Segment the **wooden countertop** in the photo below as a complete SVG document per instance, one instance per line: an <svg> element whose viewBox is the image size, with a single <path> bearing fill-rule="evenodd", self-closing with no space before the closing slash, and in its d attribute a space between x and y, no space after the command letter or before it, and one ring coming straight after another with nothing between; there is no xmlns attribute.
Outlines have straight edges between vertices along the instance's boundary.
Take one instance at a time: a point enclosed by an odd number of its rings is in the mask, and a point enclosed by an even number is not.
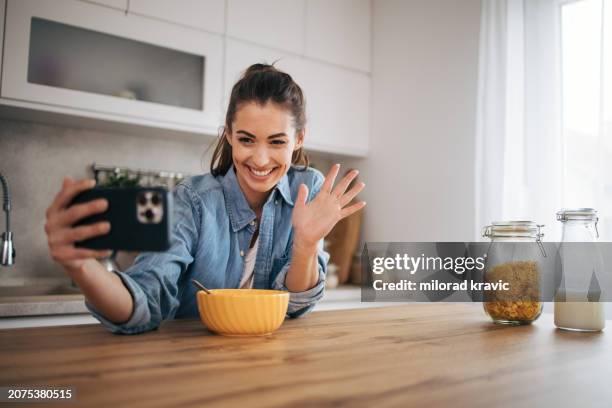
<svg viewBox="0 0 612 408"><path fill-rule="evenodd" d="M196 320L166 321L158 331L129 336L109 334L99 325L0 330L0 385L70 386L76 388L78 406L95 407L128 406L132 407L205 406L343 406L487 407L612 407L612 338L609 333L574 333L554 329L551 315L544 315L532 326L508 327L491 324L478 304L414 304L368 309L314 312L307 317L286 321L276 333L268 337L234 338L212 335Z"/></svg>

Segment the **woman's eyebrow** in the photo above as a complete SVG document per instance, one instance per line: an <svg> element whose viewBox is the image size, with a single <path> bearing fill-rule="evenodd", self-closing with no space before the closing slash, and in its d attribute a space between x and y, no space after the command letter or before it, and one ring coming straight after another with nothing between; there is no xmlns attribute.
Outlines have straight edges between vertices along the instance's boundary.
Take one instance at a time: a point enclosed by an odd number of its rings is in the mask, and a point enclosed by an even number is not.
<svg viewBox="0 0 612 408"><path fill-rule="evenodd" d="M266 138L270 139L277 138L285 136L287 136L286 133L282 132L280 133L278 133L270 135ZM256 138L256 136L244 130L239 130L235 133L243 134L253 138Z"/></svg>

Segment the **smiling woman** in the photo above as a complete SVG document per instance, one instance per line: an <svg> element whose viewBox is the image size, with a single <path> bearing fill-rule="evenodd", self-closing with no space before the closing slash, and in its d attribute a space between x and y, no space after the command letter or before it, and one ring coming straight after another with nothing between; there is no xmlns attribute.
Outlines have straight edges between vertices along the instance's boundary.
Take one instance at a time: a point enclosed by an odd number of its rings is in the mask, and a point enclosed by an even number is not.
<svg viewBox="0 0 612 408"><path fill-rule="evenodd" d="M213 155L211 173L187 178L178 185L174 193L174 224L171 235L171 247L165 252L141 253L129 270L109 272L94 258L105 254L89 252L74 247L75 241L107 233L112 226L100 225L87 231L72 227L78 220L89 215L105 211L107 202L93 202L71 207L67 205L76 194L93 186L92 182L66 179L62 189L48 210L46 229L51 255L83 290L88 308L110 331L120 333L139 333L157 328L164 319L198 317L196 290L188 283L195 278L209 288L246 288L283 290L289 292L288 316L297 317L309 312L323 295L329 255L323 251L323 239L339 220L363 208L365 202L350 203L364 187L363 182L347 189L358 172L351 171L334 187L340 165L333 165L326 176L309 167L303 148L305 133L305 103L302 91L289 75L270 65L256 64L248 68L232 90L225 125Z"/></svg>
<svg viewBox="0 0 612 408"><path fill-rule="evenodd" d="M211 164L211 175L225 175L234 163L240 185L251 207L260 207L264 197L286 172L292 164L304 165L302 171L308 167L309 161L302 148L305 132L305 99L301 89L289 75L270 65L254 64L246 70L243 76L233 87L226 116L225 127L216 147Z"/></svg>
<svg viewBox="0 0 612 408"><path fill-rule="evenodd" d="M228 128L224 137L224 146L231 151L239 183L251 207L256 209L262 206L268 193L280 180L292 164L293 152L302 149L304 130L296 131L291 118L282 107L271 102L261 105L254 102L244 103L237 113L232 128Z"/></svg>

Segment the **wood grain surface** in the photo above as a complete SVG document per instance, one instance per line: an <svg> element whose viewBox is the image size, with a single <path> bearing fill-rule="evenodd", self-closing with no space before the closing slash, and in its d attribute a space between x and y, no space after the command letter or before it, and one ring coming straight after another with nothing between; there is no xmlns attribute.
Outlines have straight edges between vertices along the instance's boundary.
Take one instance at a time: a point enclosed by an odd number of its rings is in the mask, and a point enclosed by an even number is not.
<svg viewBox="0 0 612 408"><path fill-rule="evenodd" d="M544 315L531 326L510 327L491 324L478 304L414 304L368 309L316 312L299 319L287 320L276 333L266 337L234 338L212 335L196 320L167 321L157 331L131 336L109 334L99 325L89 325L0 330L0 385L76 387L76 404L59 403L52 406L117 407L221 406L234 407L270 406L425 407L612 407L612 341L609 333L575 333L554 329L551 315Z"/></svg>

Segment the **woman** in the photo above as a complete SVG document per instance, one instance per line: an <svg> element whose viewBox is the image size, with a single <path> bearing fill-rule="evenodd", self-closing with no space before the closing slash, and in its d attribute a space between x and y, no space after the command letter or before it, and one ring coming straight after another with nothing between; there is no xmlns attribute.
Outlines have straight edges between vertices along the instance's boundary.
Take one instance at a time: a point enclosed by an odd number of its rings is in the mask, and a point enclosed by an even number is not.
<svg viewBox="0 0 612 408"><path fill-rule="evenodd" d="M347 191L349 184L357 175L357 171L350 172L334 187L340 165L333 165L326 177L310 167L302 148L305 135L305 102L301 89L290 76L270 65L254 64L232 88L224 129L213 155L211 173L186 179L174 191L174 222L170 250L158 253L142 253L126 272L108 272L95 258L108 256L109 252L75 248L76 241L108 233L111 226L104 221L90 226L71 227L80 219L106 210L108 203L103 199L68 207L70 202L77 194L94 186L94 180L74 181L66 177L61 190L47 211L46 229L51 257L62 265L68 274L84 293L87 307L110 331L117 333L139 333L157 328L163 319L198 316L195 290L189 282L194 277L210 288L270 288L290 291L288 316L297 317L311 310L323 295L328 254L322 250L323 239L339 220L363 208L365 201L348 205L364 186L362 182Z"/></svg>

